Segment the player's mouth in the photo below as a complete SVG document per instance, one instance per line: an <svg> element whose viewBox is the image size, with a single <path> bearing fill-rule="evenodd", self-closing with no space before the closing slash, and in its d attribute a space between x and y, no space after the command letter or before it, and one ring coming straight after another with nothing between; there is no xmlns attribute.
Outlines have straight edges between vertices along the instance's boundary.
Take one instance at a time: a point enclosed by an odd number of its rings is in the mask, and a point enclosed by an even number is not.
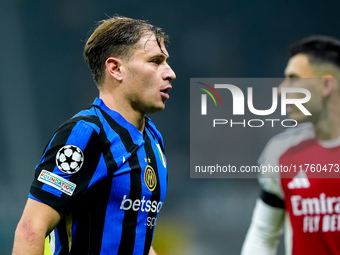
<svg viewBox="0 0 340 255"><path fill-rule="evenodd" d="M169 97L171 96L167 93L171 90L172 86L170 85L166 86L164 89L160 90L160 91L162 98L167 99L171 98Z"/></svg>

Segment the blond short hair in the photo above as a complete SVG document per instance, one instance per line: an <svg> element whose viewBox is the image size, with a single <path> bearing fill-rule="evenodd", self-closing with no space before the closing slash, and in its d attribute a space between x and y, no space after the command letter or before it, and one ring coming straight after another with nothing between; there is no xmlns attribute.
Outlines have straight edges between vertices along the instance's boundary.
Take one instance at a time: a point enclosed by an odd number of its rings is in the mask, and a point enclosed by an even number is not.
<svg viewBox="0 0 340 255"><path fill-rule="evenodd" d="M97 85L100 86L103 84L105 77L105 61L110 57L115 57L128 60L132 55L134 48L144 34L145 35L148 31L155 35L158 44L160 47L161 42L168 43L168 37L163 30L150 24L143 20L133 19L125 17L116 16L99 22L97 27L87 40L84 50L84 57L88 65L92 72L93 77Z"/></svg>

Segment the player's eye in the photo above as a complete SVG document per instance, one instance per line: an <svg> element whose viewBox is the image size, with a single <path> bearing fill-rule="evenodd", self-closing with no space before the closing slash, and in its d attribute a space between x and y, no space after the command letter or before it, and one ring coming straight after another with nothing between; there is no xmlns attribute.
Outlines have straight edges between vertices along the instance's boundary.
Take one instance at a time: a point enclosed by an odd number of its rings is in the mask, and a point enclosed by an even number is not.
<svg viewBox="0 0 340 255"><path fill-rule="evenodd" d="M157 64L161 64L162 60L158 58L154 59L153 59L150 61Z"/></svg>
<svg viewBox="0 0 340 255"><path fill-rule="evenodd" d="M299 82L300 77L299 77L295 75L292 75L287 77L286 76L286 80L289 84L293 84L297 82L298 80Z"/></svg>

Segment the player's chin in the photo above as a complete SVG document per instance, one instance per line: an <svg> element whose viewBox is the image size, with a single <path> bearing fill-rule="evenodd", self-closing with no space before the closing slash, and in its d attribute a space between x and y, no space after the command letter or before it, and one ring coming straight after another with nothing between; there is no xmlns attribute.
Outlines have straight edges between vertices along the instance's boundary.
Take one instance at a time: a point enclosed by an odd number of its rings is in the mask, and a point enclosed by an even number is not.
<svg viewBox="0 0 340 255"><path fill-rule="evenodd" d="M299 113L295 113L291 112L289 115L289 118L292 119L293 119L299 123L302 123L310 121L308 117L304 115Z"/></svg>
<svg viewBox="0 0 340 255"><path fill-rule="evenodd" d="M165 109L165 104L164 102L159 104L158 104L151 107L150 106L147 113L155 113L161 111Z"/></svg>

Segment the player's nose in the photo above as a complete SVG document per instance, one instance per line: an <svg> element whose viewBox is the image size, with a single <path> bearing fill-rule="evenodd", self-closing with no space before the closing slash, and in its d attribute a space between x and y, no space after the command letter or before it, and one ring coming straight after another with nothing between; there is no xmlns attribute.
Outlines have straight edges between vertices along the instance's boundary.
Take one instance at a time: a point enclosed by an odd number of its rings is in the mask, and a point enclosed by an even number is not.
<svg viewBox="0 0 340 255"><path fill-rule="evenodd" d="M166 63L166 66L163 74L163 78L164 80L168 80L170 81L176 79L176 75L172 68L171 68L169 64Z"/></svg>

